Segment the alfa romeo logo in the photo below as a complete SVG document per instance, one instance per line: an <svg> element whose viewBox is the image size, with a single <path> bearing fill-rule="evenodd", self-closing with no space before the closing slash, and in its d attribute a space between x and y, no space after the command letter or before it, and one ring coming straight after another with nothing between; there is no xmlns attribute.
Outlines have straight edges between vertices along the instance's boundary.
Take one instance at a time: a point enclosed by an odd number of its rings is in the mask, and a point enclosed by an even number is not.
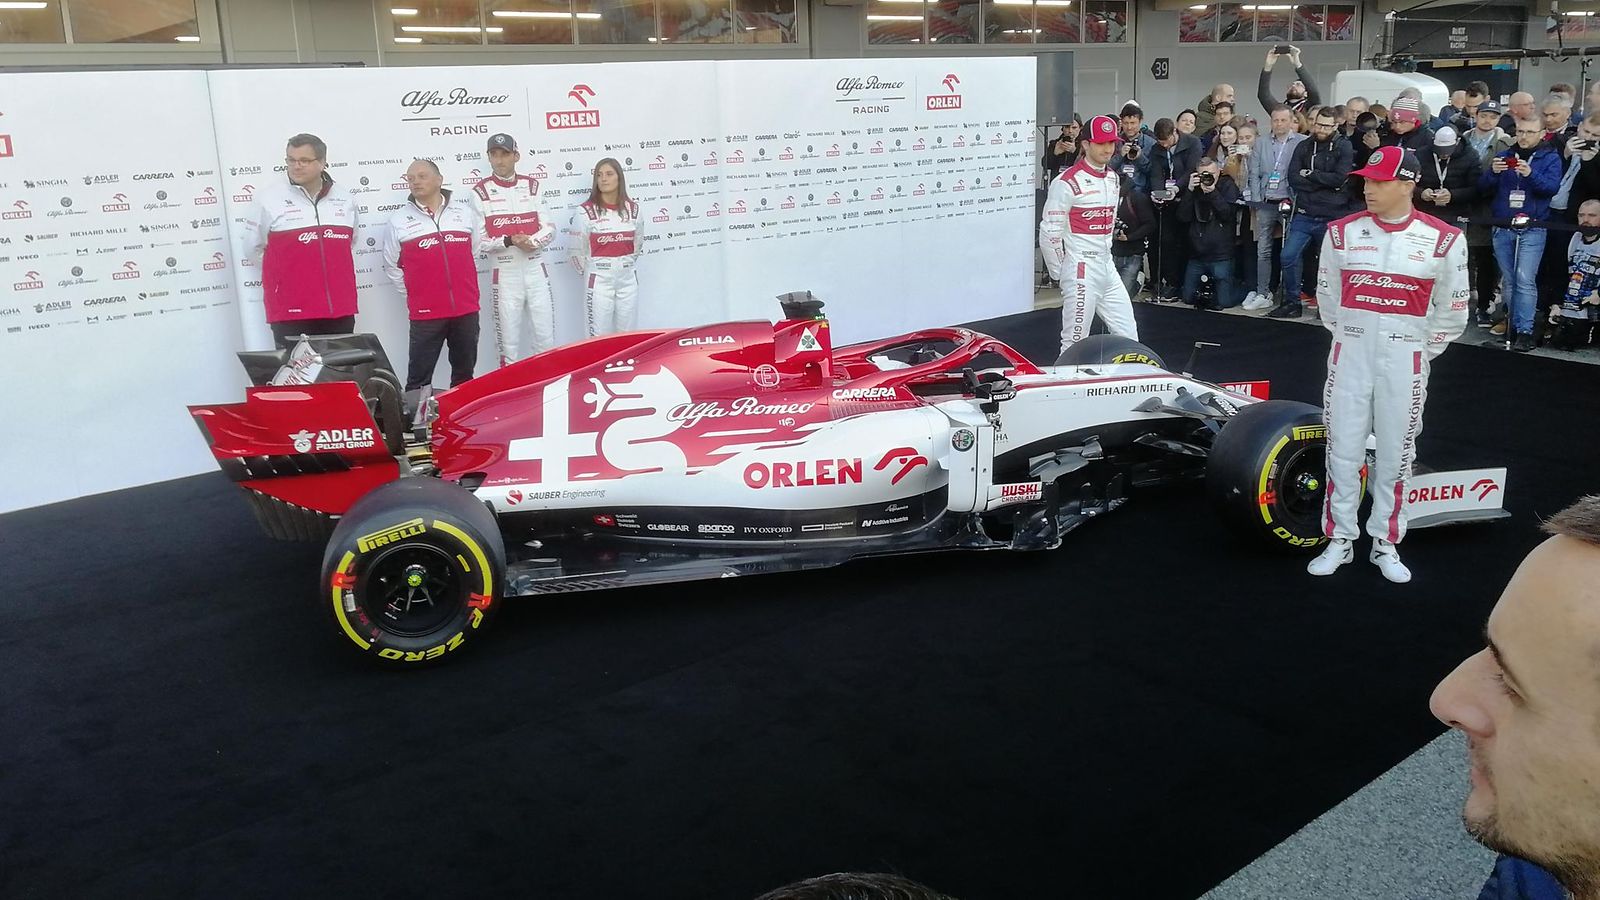
<svg viewBox="0 0 1600 900"><path fill-rule="evenodd" d="M972 448L975 442L975 435L970 429L962 428L954 432L951 439L952 445L957 451L964 452Z"/></svg>

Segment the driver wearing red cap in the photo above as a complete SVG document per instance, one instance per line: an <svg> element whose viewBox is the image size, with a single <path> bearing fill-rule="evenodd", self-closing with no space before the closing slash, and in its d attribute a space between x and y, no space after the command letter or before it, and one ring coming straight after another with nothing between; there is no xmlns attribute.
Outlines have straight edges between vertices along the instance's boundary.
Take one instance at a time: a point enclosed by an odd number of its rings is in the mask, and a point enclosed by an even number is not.
<svg viewBox="0 0 1600 900"><path fill-rule="evenodd" d="M1118 140L1118 126L1110 116L1095 116L1080 133L1087 147L1076 163L1051 182L1040 225L1039 245L1050 276L1060 282L1063 295L1061 351L1089 335L1094 316L1098 313L1110 332L1136 340L1138 336L1129 295L1115 268L1111 252L1112 239L1120 192L1119 176L1107 168Z"/></svg>
<svg viewBox="0 0 1600 900"><path fill-rule="evenodd" d="M1409 582L1410 574L1396 550L1406 531L1405 488L1421 426L1430 363L1466 328L1469 302L1467 255L1461 229L1413 209L1412 194L1421 171L1415 156L1400 146L1377 149L1352 176L1363 176L1366 211L1330 223L1322 245L1317 293L1323 324L1334 334L1324 391L1324 417L1328 438L1324 529L1331 542L1307 567L1312 575L1329 575L1352 560L1368 435L1376 436L1375 462L1366 482L1374 500L1366 528L1374 543L1369 558L1392 583Z"/></svg>

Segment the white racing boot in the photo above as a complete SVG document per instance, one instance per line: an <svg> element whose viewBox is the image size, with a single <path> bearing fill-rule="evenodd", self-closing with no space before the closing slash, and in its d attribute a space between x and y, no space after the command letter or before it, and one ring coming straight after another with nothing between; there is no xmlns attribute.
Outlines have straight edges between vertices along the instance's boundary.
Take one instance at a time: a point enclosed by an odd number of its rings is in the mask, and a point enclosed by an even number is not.
<svg viewBox="0 0 1600 900"><path fill-rule="evenodd" d="M1331 539L1323 551L1307 565L1307 573L1316 576L1327 576L1333 574L1340 566L1352 562L1354 558L1352 542L1346 539Z"/></svg>
<svg viewBox="0 0 1600 900"><path fill-rule="evenodd" d="M1399 557L1396 545L1375 538L1369 558L1370 562L1377 566L1385 578L1394 583L1403 584L1410 582L1411 574Z"/></svg>

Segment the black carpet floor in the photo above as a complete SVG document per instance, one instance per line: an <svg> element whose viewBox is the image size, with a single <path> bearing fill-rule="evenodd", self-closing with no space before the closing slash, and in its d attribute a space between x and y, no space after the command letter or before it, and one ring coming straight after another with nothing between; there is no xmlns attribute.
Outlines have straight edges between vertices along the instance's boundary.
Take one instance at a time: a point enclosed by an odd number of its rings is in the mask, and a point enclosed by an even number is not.
<svg viewBox="0 0 1600 900"><path fill-rule="evenodd" d="M1328 580L1304 576L1302 559L1261 555L1222 536L1196 488L1147 493L1050 553L952 554L864 563L826 572L515 603L504 612L491 639L445 668L404 674L371 671L337 647L310 601L321 548L267 542L220 473L0 516L0 673L0 897L517 895L556 898L745 898L803 876L843 870L895 870L963 898L1195 897L1440 733L1425 704L1435 681L1478 645L1483 618L1522 555L1539 539L1536 519L1595 489L1596 367L1455 346L1435 366L1421 456L1436 467L1509 464L1508 523L1415 533L1406 545L1416 582L1392 587L1362 561ZM1180 367L1195 339L1225 344L1202 355L1195 373L1218 380L1271 378L1275 397L1318 399L1328 336L1319 329L1140 305L1146 341ZM984 324L1037 359L1053 358L1058 313L1047 311Z"/></svg>

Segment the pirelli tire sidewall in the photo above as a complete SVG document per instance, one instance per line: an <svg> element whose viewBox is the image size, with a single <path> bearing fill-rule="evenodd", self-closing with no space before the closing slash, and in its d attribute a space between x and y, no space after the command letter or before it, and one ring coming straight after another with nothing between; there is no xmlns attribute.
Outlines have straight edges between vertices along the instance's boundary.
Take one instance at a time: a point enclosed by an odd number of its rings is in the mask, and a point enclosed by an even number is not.
<svg viewBox="0 0 1600 900"><path fill-rule="evenodd" d="M341 519L328 543L322 567L318 601L333 621L335 640L379 664L399 668L418 667L452 657L487 630L502 604L506 552L495 518L485 505L457 484L419 475L384 484L357 502ZM376 592L375 569L386 567L399 549L429 559L453 587L445 596L436 598L442 619L419 633L398 633L385 626Z"/></svg>
<svg viewBox="0 0 1600 900"><path fill-rule="evenodd" d="M1272 400L1246 406L1226 421L1214 442L1206 467L1206 490L1213 507L1229 527L1255 544L1290 552L1314 551L1327 540L1322 531L1320 493L1297 488L1294 483L1310 472L1318 489L1325 490L1326 431L1320 408L1296 401Z"/></svg>
<svg viewBox="0 0 1600 900"><path fill-rule="evenodd" d="M1165 365L1160 356L1150 348L1130 338L1115 334L1104 333L1091 335L1069 346L1061 353L1056 362L1057 366L1105 365L1110 364L1141 363L1164 369Z"/></svg>

